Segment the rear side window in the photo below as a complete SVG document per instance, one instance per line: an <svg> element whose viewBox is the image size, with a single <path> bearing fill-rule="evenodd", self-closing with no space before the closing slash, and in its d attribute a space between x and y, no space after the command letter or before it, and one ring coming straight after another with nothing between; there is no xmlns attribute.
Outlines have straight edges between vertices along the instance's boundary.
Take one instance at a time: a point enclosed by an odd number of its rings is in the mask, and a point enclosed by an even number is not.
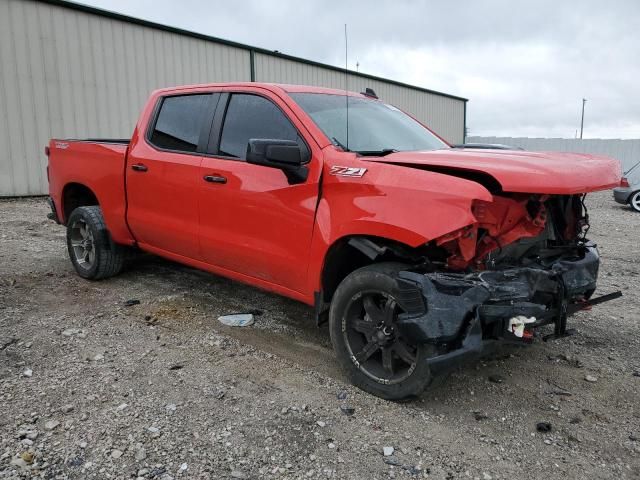
<svg viewBox="0 0 640 480"><path fill-rule="evenodd" d="M249 94L233 94L228 105L221 136L219 151L220 155L235 157L241 159L246 159L246 150L250 139L273 139L298 141L298 133L291 123L278 107L266 98Z"/></svg>
<svg viewBox="0 0 640 480"><path fill-rule="evenodd" d="M211 95L206 93L199 95L193 95L169 97L164 98L158 114L154 129L150 138L151 143L160 148L186 152L196 152L200 136L206 117L206 113Z"/></svg>

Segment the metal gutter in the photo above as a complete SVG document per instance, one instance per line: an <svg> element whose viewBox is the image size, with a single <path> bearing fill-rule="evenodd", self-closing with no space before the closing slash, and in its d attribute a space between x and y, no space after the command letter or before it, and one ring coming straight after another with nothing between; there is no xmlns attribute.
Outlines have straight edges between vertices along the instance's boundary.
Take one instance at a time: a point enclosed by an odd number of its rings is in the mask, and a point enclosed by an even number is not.
<svg viewBox="0 0 640 480"><path fill-rule="evenodd" d="M228 40L161 24L87 5L63 0L34 0L39 2L104 17L178 34L213 42L249 51L250 59L257 53L268 55L309 65L323 68L338 72L344 73L346 69L281 53ZM384 82L394 85L411 89L422 92L462 101L467 102L466 98L416 86L393 80L350 70L345 72L364 78ZM252 61L252 81L255 81L255 66Z"/></svg>

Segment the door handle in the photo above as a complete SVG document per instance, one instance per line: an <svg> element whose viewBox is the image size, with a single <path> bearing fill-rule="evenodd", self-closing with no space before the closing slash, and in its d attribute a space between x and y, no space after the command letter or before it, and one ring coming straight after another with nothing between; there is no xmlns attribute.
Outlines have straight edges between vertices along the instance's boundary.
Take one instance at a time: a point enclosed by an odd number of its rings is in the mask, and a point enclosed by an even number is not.
<svg viewBox="0 0 640 480"><path fill-rule="evenodd" d="M141 172L145 172L149 169L148 168L146 165L142 164L135 164L131 165L131 167L132 170Z"/></svg>
<svg viewBox="0 0 640 480"><path fill-rule="evenodd" d="M203 177L206 182L215 183L226 184L227 182L227 178L223 176L213 175L206 175Z"/></svg>

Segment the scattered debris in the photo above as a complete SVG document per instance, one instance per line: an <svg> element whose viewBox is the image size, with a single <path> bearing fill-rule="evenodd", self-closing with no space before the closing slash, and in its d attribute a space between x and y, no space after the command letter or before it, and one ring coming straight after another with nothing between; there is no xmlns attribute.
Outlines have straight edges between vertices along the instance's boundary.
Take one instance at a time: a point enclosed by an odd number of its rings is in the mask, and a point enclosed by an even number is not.
<svg viewBox="0 0 640 480"><path fill-rule="evenodd" d="M386 457L392 456L395 450L394 447L389 446L385 446L384 448L383 446L383 455Z"/></svg>
<svg viewBox="0 0 640 480"><path fill-rule="evenodd" d="M344 405L343 405L339 407L344 415L350 416L354 414L355 413L355 409L356 408Z"/></svg>
<svg viewBox="0 0 640 480"><path fill-rule="evenodd" d="M136 450L134 457L136 461L140 462L144 461L147 457L146 451L144 448L140 448Z"/></svg>
<svg viewBox="0 0 640 480"><path fill-rule="evenodd" d="M340 400L345 400L347 397L347 392L343 390L339 391L338 390L336 397Z"/></svg>
<svg viewBox="0 0 640 480"><path fill-rule="evenodd" d="M169 370L179 370L183 368L184 368L185 365L182 363L178 363L171 365L169 368Z"/></svg>
<svg viewBox="0 0 640 480"><path fill-rule="evenodd" d="M500 375L494 374L492 374L488 376L488 380L493 383L499 383L497 384L504 383L504 377L503 377Z"/></svg>
<svg viewBox="0 0 640 480"><path fill-rule="evenodd" d="M536 430L539 432L549 432L552 430L552 426L550 423L546 422L538 422L536 425Z"/></svg>
<svg viewBox="0 0 640 480"><path fill-rule="evenodd" d="M51 431L58 427L60 424L60 422L55 420L49 420L51 421L47 421L44 426L45 429Z"/></svg>
<svg viewBox="0 0 640 480"><path fill-rule="evenodd" d="M67 466L72 467L72 468L81 466L84 462L84 458L80 457L81 456L77 456L73 458L72 458L67 461Z"/></svg>
<svg viewBox="0 0 640 480"><path fill-rule="evenodd" d="M16 343L20 340L16 337L12 337L0 343L0 351L4 350L11 345Z"/></svg>
<svg viewBox="0 0 640 480"><path fill-rule="evenodd" d="M130 307L135 305L139 305L141 303L140 300L136 299L129 299L124 302L124 306L126 307Z"/></svg>
<svg viewBox="0 0 640 480"><path fill-rule="evenodd" d="M631 434L628 436L629 440L634 441L634 442L637 441L637 437L635 435Z"/></svg>
<svg viewBox="0 0 640 480"><path fill-rule="evenodd" d="M113 450L112 450L110 455L111 455L112 458L116 459L120 458L123 454L123 453L121 450L115 449Z"/></svg>
<svg viewBox="0 0 640 480"><path fill-rule="evenodd" d="M31 452L27 451L20 453L20 458L26 462L28 464L34 463L33 462L34 458L34 454Z"/></svg>
<svg viewBox="0 0 640 480"><path fill-rule="evenodd" d="M85 330L76 328L69 328L62 331L61 334L62 335L66 337L77 336L80 338L86 338L87 335Z"/></svg>
<svg viewBox="0 0 640 480"><path fill-rule="evenodd" d="M530 317L530 318L521 315L510 318L507 330L512 333L519 338L523 338L526 324L532 323L536 323L536 317Z"/></svg>
<svg viewBox="0 0 640 480"><path fill-rule="evenodd" d="M230 476L235 479L244 480L248 479L248 476L243 472L239 470L232 470Z"/></svg>
<svg viewBox="0 0 640 480"><path fill-rule="evenodd" d="M548 390L544 392L547 394L562 396L572 396L572 395L568 390L563 387L560 386L552 381L548 379L547 378L547 382L550 386L555 387L553 390Z"/></svg>
<svg viewBox="0 0 640 480"><path fill-rule="evenodd" d="M226 393L224 390L217 390L213 395L215 399L220 400L224 398Z"/></svg>
<svg viewBox="0 0 640 480"><path fill-rule="evenodd" d="M592 375L586 375L584 378L586 382L594 383L598 381L598 378Z"/></svg>
<svg viewBox="0 0 640 480"><path fill-rule="evenodd" d="M232 327L244 327L252 325L254 322L254 315L251 313L239 313L235 314L224 315L217 318L223 324Z"/></svg>
<svg viewBox="0 0 640 480"><path fill-rule="evenodd" d="M478 411L474 411L474 417L476 421L480 421L485 420L489 418L488 415L482 412Z"/></svg>
<svg viewBox="0 0 640 480"><path fill-rule="evenodd" d="M326 426L326 423L323 421L317 421L316 423L319 427L323 427L322 428Z"/></svg>
<svg viewBox="0 0 640 480"><path fill-rule="evenodd" d="M635 377L640 377L640 372L639 370L635 370L637 371L634 371L632 375Z"/></svg>
<svg viewBox="0 0 640 480"><path fill-rule="evenodd" d="M28 378L32 377L33 373L32 369L28 368L27 368L23 370L22 375L23 377L27 377Z"/></svg>

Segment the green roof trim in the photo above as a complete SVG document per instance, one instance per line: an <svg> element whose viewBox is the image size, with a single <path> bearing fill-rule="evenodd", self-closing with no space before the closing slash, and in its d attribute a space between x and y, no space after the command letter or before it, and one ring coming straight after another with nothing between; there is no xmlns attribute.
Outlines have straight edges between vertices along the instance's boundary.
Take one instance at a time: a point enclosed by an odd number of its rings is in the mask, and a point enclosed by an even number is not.
<svg viewBox="0 0 640 480"><path fill-rule="evenodd" d="M306 59L240 43L170 26L149 21L134 17L87 5L63 0L35 0L43 3L66 8L86 13L118 20L143 26L213 42L245 50L252 52L268 55L309 65L323 68L339 72L345 72L344 68L334 66ZM348 73L364 78L388 83L422 92L466 102L469 99L392 80L347 69Z"/></svg>

